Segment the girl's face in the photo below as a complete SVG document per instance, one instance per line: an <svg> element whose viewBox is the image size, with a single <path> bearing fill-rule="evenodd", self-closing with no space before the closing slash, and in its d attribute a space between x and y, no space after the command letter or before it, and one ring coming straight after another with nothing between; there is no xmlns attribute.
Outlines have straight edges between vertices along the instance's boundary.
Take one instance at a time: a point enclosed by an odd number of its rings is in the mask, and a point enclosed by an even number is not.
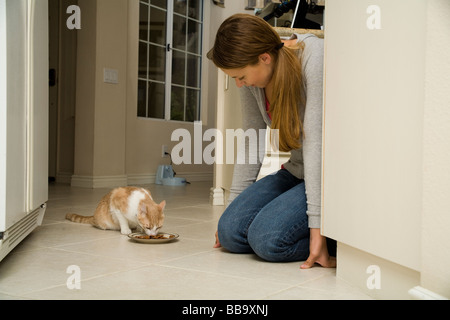
<svg viewBox="0 0 450 320"><path fill-rule="evenodd" d="M273 71L272 58L269 54L265 53L259 56L259 62L255 65L250 65L243 68L233 69L222 69L224 72L226 74L232 78L235 79L237 87L247 86L251 87L255 87L264 88L269 84L272 78Z"/></svg>

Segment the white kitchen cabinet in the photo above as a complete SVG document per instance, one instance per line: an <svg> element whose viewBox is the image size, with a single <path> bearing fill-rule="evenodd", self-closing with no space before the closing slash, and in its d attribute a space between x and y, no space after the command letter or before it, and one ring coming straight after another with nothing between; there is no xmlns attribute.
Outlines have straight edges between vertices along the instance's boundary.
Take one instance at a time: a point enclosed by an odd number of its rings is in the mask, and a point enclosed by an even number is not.
<svg viewBox="0 0 450 320"><path fill-rule="evenodd" d="M426 1L420 0L377 1L361 0L333 0L326 3L325 26L325 63L324 122L322 216L322 233L338 241L338 276L348 279L358 279L360 287L364 287L371 274L370 265L379 266L384 278L384 288L389 287L387 273L395 277L394 268L404 275L408 273L410 281L404 281L403 295L407 295L406 287L418 280L420 268L422 189L422 154L425 70ZM348 266L358 264L350 259L357 256L361 264L359 270ZM394 280L391 286L398 286Z"/></svg>

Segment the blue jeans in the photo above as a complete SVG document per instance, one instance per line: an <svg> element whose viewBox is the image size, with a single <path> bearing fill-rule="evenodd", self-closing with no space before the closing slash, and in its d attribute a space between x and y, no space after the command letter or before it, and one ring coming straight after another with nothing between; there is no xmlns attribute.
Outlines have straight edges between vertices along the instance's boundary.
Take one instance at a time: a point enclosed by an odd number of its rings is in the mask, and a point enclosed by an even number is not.
<svg viewBox="0 0 450 320"><path fill-rule="evenodd" d="M309 233L305 187L304 181L297 178L284 169L275 174L267 176L253 184L241 193L226 209L219 221L218 230L219 241L224 248L233 253L255 253L264 260L275 262L303 261L309 257Z"/></svg>

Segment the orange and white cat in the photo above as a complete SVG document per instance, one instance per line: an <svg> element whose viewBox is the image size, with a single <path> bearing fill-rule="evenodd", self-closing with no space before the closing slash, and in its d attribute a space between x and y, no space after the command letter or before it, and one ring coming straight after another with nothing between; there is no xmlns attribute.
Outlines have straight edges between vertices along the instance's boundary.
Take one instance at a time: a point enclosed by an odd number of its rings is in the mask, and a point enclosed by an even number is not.
<svg viewBox="0 0 450 320"><path fill-rule="evenodd" d="M121 187L113 190L103 197L97 207L93 216L86 217L75 214L67 214L65 218L73 222L90 224L100 229L107 230L120 230L122 234L127 235L131 233L131 230L136 228L150 236L155 236L163 225L164 219L164 209L167 202L163 201L159 204L154 202L149 191L143 188L133 187Z"/></svg>

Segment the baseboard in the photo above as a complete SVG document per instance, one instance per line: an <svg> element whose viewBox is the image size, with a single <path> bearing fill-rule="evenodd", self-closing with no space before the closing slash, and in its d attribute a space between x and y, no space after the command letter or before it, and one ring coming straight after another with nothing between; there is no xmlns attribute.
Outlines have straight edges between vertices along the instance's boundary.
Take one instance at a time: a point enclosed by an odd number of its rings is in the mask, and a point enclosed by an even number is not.
<svg viewBox="0 0 450 320"><path fill-rule="evenodd" d="M223 189L221 188L216 188L212 187L211 189L210 187L210 203L214 206L224 206L225 204L225 193Z"/></svg>
<svg viewBox="0 0 450 320"><path fill-rule="evenodd" d="M71 186L76 187L95 189L98 188L112 188L121 186L154 184L155 182L156 174L127 174L129 175L113 176L83 176L73 175L70 182ZM176 176L184 178L189 182L213 181L213 172L178 172Z"/></svg>
<svg viewBox="0 0 450 320"><path fill-rule="evenodd" d="M127 185L127 175L113 176L81 176L73 175L71 181L71 186L74 187L88 188L92 189L103 188L112 188Z"/></svg>
<svg viewBox="0 0 450 320"><path fill-rule="evenodd" d="M431 291L420 286L417 286L409 290L409 295L415 300L449 300L448 298Z"/></svg>
<svg viewBox="0 0 450 320"><path fill-rule="evenodd" d="M140 185L153 184L155 183L156 175L157 174L128 174L127 177L128 185Z"/></svg>
<svg viewBox="0 0 450 320"><path fill-rule="evenodd" d="M73 173L65 172L58 172L56 176L56 183L69 184L71 184L71 180L72 180Z"/></svg>
<svg viewBox="0 0 450 320"><path fill-rule="evenodd" d="M213 172L177 172L176 177L185 178L188 182L213 181ZM154 184L156 179L156 174L128 174L128 185L137 185Z"/></svg>
<svg viewBox="0 0 450 320"><path fill-rule="evenodd" d="M213 172L177 172L176 177L184 178L189 182L198 182L205 181L203 182L209 181L213 182Z"/></svg>

